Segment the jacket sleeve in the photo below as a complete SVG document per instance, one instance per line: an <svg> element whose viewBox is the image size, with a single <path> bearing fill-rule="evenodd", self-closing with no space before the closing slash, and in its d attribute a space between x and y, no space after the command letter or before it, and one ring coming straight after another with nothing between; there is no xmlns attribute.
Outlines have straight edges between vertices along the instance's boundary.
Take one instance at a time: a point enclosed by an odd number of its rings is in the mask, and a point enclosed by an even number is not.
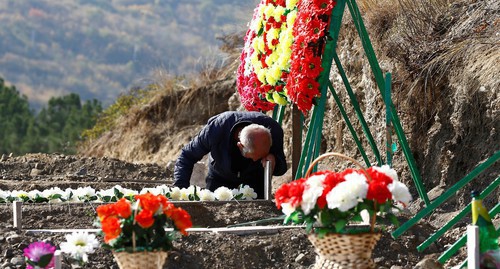
<svg viewBox="0 0 500 269"><path fill-rule="evenodd" d="M195 138L188 143L182 150L181 153L176 162L174 170L174 185L178 187L185 188L190 187L190 180L192 173L195 162L196 163L200 160L207 154L210 152L211 138L210 132L213 127L210 125L206 125Z"/></svg>
<svg viewBox="0 0 500 269"><path fill-rule="evenodd" d="M284 140L284 136L282 128L276 122L276 126L272 126L271 128L272 140L272 145L270 151L275 157L276 161L275 168L273 174L273 175L278 176L280 176L284 174L287 170L287 165L283 147Z"/></svg>

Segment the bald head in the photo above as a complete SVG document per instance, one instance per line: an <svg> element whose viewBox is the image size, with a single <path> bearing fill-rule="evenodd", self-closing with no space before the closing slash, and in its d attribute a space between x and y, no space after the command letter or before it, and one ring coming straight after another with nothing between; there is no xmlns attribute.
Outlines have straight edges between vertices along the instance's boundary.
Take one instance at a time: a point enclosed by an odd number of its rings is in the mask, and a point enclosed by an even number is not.
<svg viewBox="0 0 500 269"><path fill-rule="evenodd" d="M239 139L238 146L243 154L246 158L250 158L256 161L263 158L269 154L270 148L272 144L272 140L271 133L269 129L261 125L255 124L251 124L244 127L239 134Z"/></svg>

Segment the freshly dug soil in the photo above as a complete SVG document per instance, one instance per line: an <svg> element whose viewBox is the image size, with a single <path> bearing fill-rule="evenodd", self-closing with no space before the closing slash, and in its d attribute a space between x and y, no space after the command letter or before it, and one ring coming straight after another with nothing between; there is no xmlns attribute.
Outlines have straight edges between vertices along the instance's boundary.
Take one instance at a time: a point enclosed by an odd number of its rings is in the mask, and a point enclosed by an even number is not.
<svg viewBox="0 0 500 269"><path fill-rule="evenodd" d="M174 242L174 250L170 252L165 268L312 268L315 261L314 249L302 227L268 232L255 232L242 234L202 232L194 232ZM166 183L168 178L166 169L155 165L138 165L107 158L81 158L74 156L32 154L9 159L0 162L0 190L23 190L44 189L57 186L63 189L90 186L96 189L109 188L117 184L128 188L139 189ZM29 232L34 229L95 229L93 224L96 219L95 209L98 204L88 203L84 204L24 204L22 214L22 231L17 231L13 226L13 212L11 204L0 204L0 268L25 268L23 249L33 242L45 240L57 246L63 241L65 233ZM213 228L277 217L282 215L272 201L232 201L230 202L179 202L175 203L190 212L195 227ZM422 223L417 225L396 240L390 237L391 228L384 232L374 251L373 257L378 268L413 268L420 262L433 265L433 259L422 261L426 257L436 257L448 242L441 240L423 253L416 252L416 246L436 229L428 224ZM100 248L88 257L90 261L82 268L119 268L109 250ZM107 182L109 178L125 180L139 180L142 182ZM280 225L280 220L260 225ZM71 268L67 260L63 260L64 268ZM400 221L405 222L405 216L400 216ZM458 257L454 263L460 262L463 258ZM420 268L440 268L438 267L416 267Z"/></svg>

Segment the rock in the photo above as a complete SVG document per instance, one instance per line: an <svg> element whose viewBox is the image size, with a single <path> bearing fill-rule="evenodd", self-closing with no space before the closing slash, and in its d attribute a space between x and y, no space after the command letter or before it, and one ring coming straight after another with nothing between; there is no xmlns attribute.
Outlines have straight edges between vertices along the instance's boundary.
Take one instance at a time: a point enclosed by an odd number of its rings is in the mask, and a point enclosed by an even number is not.
<svg viewBox="0 0 500 269"><path fill-rule="evenodd" d="M295 258L295 262L300 263L302 262L300 261L303 261L305 257L305 254L301 253Z"/></svg>
<svg viewBox="0 0 500 269"><path fill-rule="evenodd" d="M11 263L7 261L5 262L1 265L1 268L5 269L9 269L13 267L14 265Z"/></svg>
<svg viewBox="0 0 500 269"><path fill-rule="evenodd" d="M378 264L383 262L385 259L384 257L376 257L378 258L374 258L374 262Z"/></svg>
<svg viewBox="0 0 500 269"><path fill-rule="evenodd" d="M43 174L43 170L35 168L33 168L30 172L30 176L36 176L41 175Z"/></svg>
<svg viewBox="0 0 500 269"><path fill-rule="evenodd" d="M82 167L74 174L77 176L83 176L87 175L87 173L88 171L86 167Z"/></svg>
<svg viewBox="0 0 500 269"><path fill-rule="evenodd" d="M401 266L394 265L389 268L391 269L403 269L403 267Z"/></svg>
<svg viewBox="0 0 500 269"><path fill-rule="evenodd" d="M14 250L12 249L7 249L2 253L2 257L8 259L6 258L10 258L14 256Z"/></svg>
<svg viewBox="0 0 500 269"><path fill-rule="evenodd" d="M13 258L10 261L13 265L17 267L19 266L21 267L25 265L25 261L23 257L18 256Z"/></svg>
<svg viewBox="0 0 500 269"><path fill-rule="evenodd" d="M17 234L14 234L7 237L7 242L10 244L20 243L22 240L21 236Z"/></svg>
<svg viewBox="0 0 500 269"><path fill-rule="evenodd" d="M443 267L440 263L435 260L431 258L424 258L423 260L418 263L417 264L414 268L415 269L442 269Z"/></svg>

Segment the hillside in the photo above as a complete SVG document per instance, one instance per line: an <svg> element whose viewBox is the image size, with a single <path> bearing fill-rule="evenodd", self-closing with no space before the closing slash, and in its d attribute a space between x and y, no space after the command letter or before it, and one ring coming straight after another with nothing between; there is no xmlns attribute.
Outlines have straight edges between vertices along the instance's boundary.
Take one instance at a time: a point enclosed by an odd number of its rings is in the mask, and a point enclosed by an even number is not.
<svg viewBox="0 0 500 269"><path fill-rule="evenodd" d="M224 56L217 49L221 44L218 38L224 35L245 30L248 21L257 2L228 0L218 1L191 0L187 1L163 0L150 1L140 0L129 0L107 1L103 0L83 1L73 0L51 1L8 1L0 1L0 72L0 76L9 83L15 85L34 104L46 103L50 97L63 95L71 92L79 94L83 100L100 99L107 106L120 94L135 86L143 87L155 70L161 69L173 74L184 74L195 73L207 66L217 65L223 62Z"/></svg>
<svg viewBox="0 0 500 269"><path fill-rule="evenodd" d="M382 70L392 74L392 98L424 184L432 201L500 149L500 95L499 64L500 0L469 1L465 0L358 0L361 12ZM159 73L142 88L135 88L117 100L101 117L96 128L81 147L78 155L50 154L27 154L23 156L2 156L0 163L0 189L41 189L47 187L110 186L118 182L127 186L146 187L150 184L170 184L171 168L181 149L201 128L209 117L222 111L242 109L236 92L235 71L238 66L243 36L234 36L225 40L222 51L229 54L225 65L220 68L206 68L193 80ZM268 234L236 235L192 234L176 243L165 268L311 268L315 256L306 238L305 230ZM471 189L482 189L500 176L500 162L496 162L439 208L396 239L390 237L393 227L384 232L373 255L377 268L385 269L410 268L430 269L451 268L464 260L466 256L464 247L443 265L436 263L437 257L462 236L471 220L468 216L454 224L448 232L423 251L417 251L417 246L432 235L469 203ZM379 148L383 151L386 140L385 109L351 17L346 9L337 47L337 51L365 118ZM195 225L215 227L281 215L269 200L262 203L231 203L211 205L191 202L189 210L195 218ZM68 206L26 204L26 228L46 228L91 227L94 214L93 206ZM58 243L64 239L62 234L31 234L25 231L17 232L11 223L13 210L3 206L0 250L5 250L0 262L4 268L23 267L22 246L42 238ZM321 145L321 152L340 152L361 161L361 156L332 96L328 95ZM418 196L400 146L394 155L393 166L402 181L408 184L415 200L398 217L403 223L426 205ZM372 163L375 158L362 131L337 70L334 65L330 77ZM89 268L116 268L109 252L100 248L90 260ZM291 161L291 114L288 106L283 124L285 132L285 155ZM483 202L488 209L499 204L500 190L498 186ZM343 161L329 160L321 163L320 169L340 170L347 165ZM273 178L273 188L292 179L291 168L284 176ZM203 177L203 165L199 165L197 175ZM309 113L306 117L306 129L312 117ZM498 228L500 218L498 214L494 221Z"/></svg>
<svg viewBox="0 0 500 269"><path fill-rule="evenodd" d="M500 149L500 103L498 74L500 70L498 45L499 15L493 10L499 10L500 0L470 2L464 1L455 1L449 6L446 1L425 2L420 0L418 7L409 1L386 1L380 2L360 1L364 19L383 72L391 72L393 77L393 99L419 170L427 190L445 188L463 177L477 165ZM114 128L82 149L81 153L88 156L106 156L134 162L151 162L165 164L175 160L180 150L197 132L210 116L226 110L241 109L235 89L234 73L241 48L234 48L233 64L215 80L205 82L201 85L160 89L150 103L137 105L127 114L121 117ZM379 147L385 144L385 111L361 45L347 10L339 39L338 52L371 130ZM354 157L360 157L353 140L331 96L325 114L323 134L323 150L341 152ZM338 90L358 133L362 133L351 106L347 104L347 94L334 66L331 76L334 87ZM405 182L410 181L410 172L400 149L394 156L394 164ZM500 167L498 163L477 178L482 188L497 177ZM289 108L284 119L286 156L291 160L291 135ZM450 208L468 203L471 185L449 204ZM365 148L369 148L366 139L361 138ZM498 203L498 198L487 202L494 204ZM157 81L157 85L165 85L163 81ZM368 152L369 157L374 160L373 154Z"/></svg>

